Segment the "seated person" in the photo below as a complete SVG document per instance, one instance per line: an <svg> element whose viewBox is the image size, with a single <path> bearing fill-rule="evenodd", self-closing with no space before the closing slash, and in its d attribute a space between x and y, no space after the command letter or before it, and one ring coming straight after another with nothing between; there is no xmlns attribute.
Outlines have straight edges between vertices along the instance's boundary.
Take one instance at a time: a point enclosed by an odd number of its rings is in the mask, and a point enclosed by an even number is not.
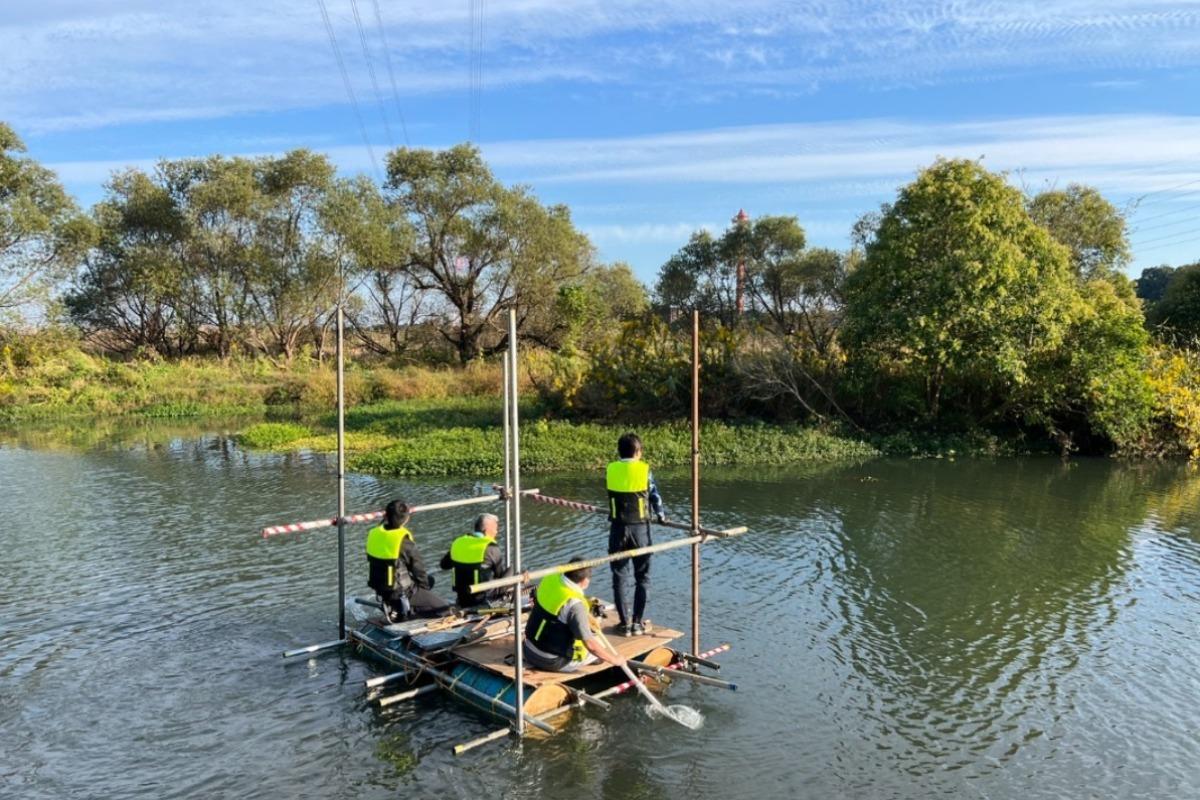
<svg viewBox="0 0 1200 800"><path fill-rule="evenodd" d="M377 593L389 621L398 622L413 616L436 617L449 613L449 604L432 592L434 580L426 570L411 533L406 526L411 518L407 504L399 500L394 500L386 506L384 522L368 531L366 549L369 566L368 585Z"/></svg>
<svg viewBox="0 0 1200 800"><path fill-rule="evenodd" d="M473 532L460 536L452 542L449 552L443 556L440 563L441 569L454 569L454 587L457 597L457 605L461 608L473 607L495 600L506 600L511 594L511 589L500 588L483 593L471 593L468 588L475 583L508 576L508 570L503 553L495 542L498 530L498 519L495 514L485 513L476 518Z"/></svg>
<svg viewBox="0 0 1200 800"><path fill-rule="evenodd" d="M609 651L592 631L587 598L584 593L590 583L591 568L581 567L562 574L553 574L542 579L537 586L529 619L525 632L523 651L525 661L531 668L548 671L572 672L599 659L615 666L622 667L626 660L618 654ZM581 559L573 558L570 563L578 563Z"/></svg>

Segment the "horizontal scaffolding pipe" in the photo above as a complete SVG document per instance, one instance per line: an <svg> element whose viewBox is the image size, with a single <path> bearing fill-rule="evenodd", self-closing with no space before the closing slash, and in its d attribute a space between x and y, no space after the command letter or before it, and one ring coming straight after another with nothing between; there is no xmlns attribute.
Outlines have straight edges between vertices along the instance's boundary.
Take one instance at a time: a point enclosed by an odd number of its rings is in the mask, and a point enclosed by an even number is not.
<svg viewBox="0 0 1200 800"><path fill-rule="evenodd" d="M262 529L262 536L267 537L283 534L301 532L323 528L336 527L338 519L334 518L270 526ZM410 514L496 501L502 499L499 493L414 506L409 508ZM384 511L374 511L354 514L345 517L346 524L371 522L383 519ZM539 492L536 488L529 492Z"/></svg>
<svg viewBox="0 0 1200 800"><path fill-rule="evenodd" d="M460 681L437 668L423 662L419 659L397 650L389 650L388 657L400 660L417 670L426 673L436 680L447 691L462 691L474 697L492 708L499 709L515 720L516 710L511 704L491 696L472 686ZM554 734L554 729L545 722L535 719L529 719L530 723L547 733ZM522 691L522 687L517 687L517 691Z"/></svg>
<svg viewBox="0 0 1200 800"><path fill-rule="evenodd" d="M383 708L405 700L412 699L429 693L438 689L440 687L435 683L431 683L423 686L378 699L378 705Z"/></svg>
<svg viewBox="0 0 1200 800"><path fill-rule="evenodd" d="M528 495L528 499L541 503L572 509L589 513L608 514L607 510L596 505L579 502L542 494L536 490L530 490L522 494ZM651 520L652 524L691 533L694 529L690 524L666 520L659 522ZM698 527L699 533L706 536L719 537L729 535L724 531L708 528ZM493 485L493 489L502 490L498 485Z"/></svg>
<svg viewBox="0 0 1200 800"><path fill-rule="evenodd" d="M576 690L572 695L582 704L589 704L600 708L606 711L611 708L611 704L592 695L585 692Z"/></svg>
<svg viewBox="0 0 1200 800"><path fill-rule="evenodd" d="M471 585L468 591L475 593L531 582L551 574L559 574L586 567L594 567L620 560L680 548L709 540L709 535L702 534L672 541L618 552L602 557L525 572L521 574L498 578ZM720 539L745 533L748 529L745 525L716 532Z"/></svg>
<svg viewBox="0 0 1200 800"><path fill-rule="evenodd" d="M694 656L690 654L683 654L682 659L690 664L701 666L717 671L721 670L721 666L719 663L708 660L698 656Z"/></svg>
<svg viewBox="0 0 1200 800"><path fill-rule="evenodd" d="M411 677L411 672L406 670L393 673L381 676L377 676L370 678L365 681L365 687L368 689L374 689L407 677Z"/></svg>
<svg viewBox="0 0 1200 800"><path fill-rule="evenodd" d="M282 658L290 658L303 655L311 654L339 647L347 643L346 639L340 639L282 652Z"/></svg>
<svg viewBox="0 0 1200 800"><path fill-rule="evenodd" d="M510 735L514 731L510 726L496 730L479 738L457 745L453 749L454 755L460 755L468 751ZM577 707L577 703L571 703L551 710L539 716L528 718L530 722L536 724L537 721L546 722L568 712ZM635 685L635 681L626 681L622 683L591 696L594 699L602 701L606 698L621 694L631 689ZM730 650L732 645L724 644L697 656L702 658L706 658ZM666 668L677 669L683 666L683 661L677 661ZM640 679L646 681L648 676Z"/></svg>
<svg viewBox="0 0 1200 800"><path fill-rule="evenodd" d="M737 690L737 685L730 682L694 673L689 671L667 667L661 667L634 660L629 660L629 665L634 669L640 672L649 673L659 677L667 676L673 678L678 678L701 684L732 690Z"/></svg>

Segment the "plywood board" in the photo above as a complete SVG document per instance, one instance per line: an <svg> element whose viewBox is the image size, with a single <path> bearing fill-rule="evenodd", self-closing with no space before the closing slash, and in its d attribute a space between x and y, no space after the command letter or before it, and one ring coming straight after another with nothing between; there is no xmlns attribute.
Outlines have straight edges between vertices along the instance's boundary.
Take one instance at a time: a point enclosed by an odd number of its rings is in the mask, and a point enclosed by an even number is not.
<svg viewBox="0 0 1200 800"><path fill-rule="evenodd" d="M667 628L654 627L650 632L636 637L627 637L616 634L618 619L614 611L608 611L601 626L610 643L626 658L637 659L684 636L682 632ZM456 657L504 676L515 681L515 669L509 662L514 651L513 636L507 635L487 641L456 648L452 651ZM611 668L609 664L600 660L572 673L549 672L524 668L524 684L537 687L550 683L569 683Z"/></svg>

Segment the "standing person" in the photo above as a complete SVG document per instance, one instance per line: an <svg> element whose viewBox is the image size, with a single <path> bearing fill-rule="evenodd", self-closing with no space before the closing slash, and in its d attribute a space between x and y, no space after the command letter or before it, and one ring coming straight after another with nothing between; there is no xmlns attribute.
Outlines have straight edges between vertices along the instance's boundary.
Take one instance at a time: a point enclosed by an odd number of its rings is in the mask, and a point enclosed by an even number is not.
<svg viewBox="0 0 1200 800"><path fill-rule="evenodd" d="M548 575L540 581L534 594L534 601L526 628L523 649L526 664L535 669L560 672L573 672L600 659L619 668L626 663L623 657L606 649L592 631L587 598L584 594L590 583L591 568L581 567L561 574ZM578 563L580 558L571 558L570 564Z"/></svg>
<svg viewBox="0 0 1200 800"><path fill-rule="evenodd" d="M609 500L610 532L608 550L609 554L651 545L650 520L652 513L659 523L665 521L664 506L648 464L642 460L642 442L635 433L627 433L618 438L617 449L620 460L609 463L606 472L606 484ZM645 633L644 616L649 585L650 554L617 560L611 563L614 597L619 619L618 633L625 636ZM632 610L629 601L629 585L632 579L635 583Z"/></svg>
<svg viewBox="0 0 1200 800"><path fill-rule="evenodd" d="M503 554L496 542L498 530L498 518L495 514L485 513L479 515L475 520L473 532L460 536L453 541L449 550L442 558L440 563L441 569L453 569L457 605L461 608L474 607L493 600L506 598L512 591L508 589L498 589L483 593L471 593L468 588L475 583L508 576L508 568Z"/></svg>
<svg viewBox="0 0 1200 800"><path fill-rule="evenodd" d="M449 611L449 605L432 591L434 577L428 574L411 533L406 527L411 517L407 504L400 500L395 500L386 505L384 522L369 531L366 540L366 552L369 568L368 585L375 590L390 621L397 622L413 616L430 617L441 616Z"/></svg>

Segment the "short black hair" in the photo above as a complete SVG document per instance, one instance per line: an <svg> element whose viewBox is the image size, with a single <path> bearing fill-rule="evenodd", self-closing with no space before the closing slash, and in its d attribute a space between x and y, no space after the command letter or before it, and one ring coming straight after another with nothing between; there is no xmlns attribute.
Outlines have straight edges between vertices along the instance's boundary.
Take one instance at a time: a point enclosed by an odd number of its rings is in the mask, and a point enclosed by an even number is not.
<svg viewBox="0 0 1200 800"><path fill-rule="evenodd" d="M583 580L590 578L592 571L591 567L582 566L575 569L563 573L565 577L573 582L578 583ZM570 559L569 564L582 564L583 560L577 556Z"/></svg>
<svg viewBox="0 0 1200 800"><path fill-rule="evenodd" d="M636 433L630 432L619 437L617 445L618 453L621 458L634 458L642 448L642 443L639 436Z"/></svg>
<svg viewBox="0 0 1200 800"><path fill-rule="evenodd" d="M410 516L410 512L408 504L401 500L397 499L390 502L385 509L385 521L386 527L390 530L394 530L403 526Z"/></svg>

